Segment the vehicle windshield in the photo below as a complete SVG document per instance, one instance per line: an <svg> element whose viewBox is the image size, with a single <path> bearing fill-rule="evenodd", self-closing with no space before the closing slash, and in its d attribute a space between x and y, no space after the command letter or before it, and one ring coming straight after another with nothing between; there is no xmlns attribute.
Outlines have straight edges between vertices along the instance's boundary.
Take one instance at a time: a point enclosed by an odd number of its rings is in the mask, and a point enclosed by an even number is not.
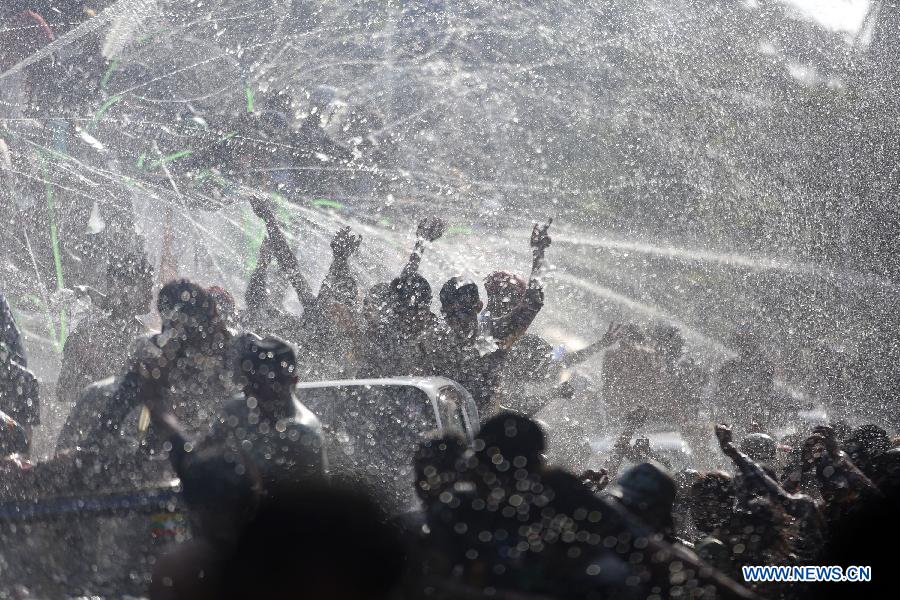
<svg viewBox="0 0 900 600"><path fill-rule="evenodd" d="M393 385L360 386L352 386L309 388L301 390L298 395L302 402L315 413L323 427L327 440L329 466L336 477L360 477L362 481L379 489L389 489L393 500L398 500L397 506L405 507L413 497L413 457L420 441L438 427L432 401L425 392L413 386Z"/></svg>

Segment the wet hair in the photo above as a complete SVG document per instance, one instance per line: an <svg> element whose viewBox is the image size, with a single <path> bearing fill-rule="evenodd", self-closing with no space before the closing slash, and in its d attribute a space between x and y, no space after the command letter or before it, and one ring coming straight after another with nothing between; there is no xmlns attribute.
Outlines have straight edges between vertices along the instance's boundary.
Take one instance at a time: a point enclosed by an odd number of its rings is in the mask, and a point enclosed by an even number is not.
<svg viewBox="0 0 900 600"><path fill-rule="evenodd" d="M891 441L885 429L873 424L866 424L853 429L849 436L845 439L845 446L851 449L864 452L867 457L874 457L890 449L891 445Z"/></svg>
<svg viewBox="0 0 900 600"><path fill-rule="evenodd" d="M227 290L220 286L209 286L207 291L215 303L219 314L223 316L230 316L233 318L237 318L236 304L233 296Z"/></svg>
<svg viewBox="0 0 900 600"><path fill-rule="evenodd" d="M186 279L178 279L165 284L159 293L157 300L157 309L161 316L170 311L176 310L199 320L211 321L218 317L217 307L211 296L202 288Z"/></svg>
<svg viewBox="0 0 900 600"><path fill-rule="evenodd" d="M740 445L740 450L756 462L771 462L775 460L776 456L776 444L774 439L769 435L762 433L750 433L741 440Z"/></svg>
<svg viewBox="0 0 900 600"><path fill-rule="evenodd" d="M484 281L485 290L489 298L493 300L498 299L506 303L514 305L520 302L524 296L527 290L527 283L520 275L504 271L495 271L488 275Z"/></svg>
<svg viewBox="0 0 900 600"><path fill-rule="evenodd" d="M672 530L672 507L675 501L677 489L675 481L666 468L661 465L651 462L643 462L629 469L621 476L616 487L609 493L648 524L657 528Z"/></svg>
<svg viewBox="0 0 900 600"><path fill-rule="evenodd" d="M403 310L412 308L427 307L431 304L432 298L432 290L428 281L421 274L415 273L407 277L398 277L393 280L390 285L390 291L393 295L397 310Z"/></svg>
<svg viewBox="0 0 900 600"><path fill-rule="evenodd" d="M510 411L504 411L485 421L476 439L476 449L490 454L494 448L507 460L511 462L517 457L525 458L529 466L541 463L541 456L546 450L546 436L543 430L535 420L516 412Z"/></svg>
<svg viewBox="0 0 900 600"><path fill-rule="evenodd" d="M623 325L622 333L622 337L624 340L634 344L640 344L645 342L646 338L645 334L641 330L640 326L635 323L627 323Z"/></svg>
<svg viewBox="0 0 900 600"><path fill-rule="evenodd" d="M282 386L292 387L296 371L296 354L289 344L275 337L271 336L261 339L252 334L245 334L239 342L241 348L238 373L244 382L254 389L265 388L278 389Z"/></svg>
<svg viewBox="0 0 900 600"><path fill-rule="evenodd" d="M684 340L678 328L668 323L661 323L653 326L649 333L649 337L654 341L654 345L662 349L671 350L673 354L680 355L684 346Z"/></svg>
<svg viewBox="0 0 900 600"><path fill-rule="evenodd" d="M442 307L455 306L461 306L472 309L475 309L480 301L479 291L476 283L469 279L459 276L450 278L442 287L439 296Z"/></svg>

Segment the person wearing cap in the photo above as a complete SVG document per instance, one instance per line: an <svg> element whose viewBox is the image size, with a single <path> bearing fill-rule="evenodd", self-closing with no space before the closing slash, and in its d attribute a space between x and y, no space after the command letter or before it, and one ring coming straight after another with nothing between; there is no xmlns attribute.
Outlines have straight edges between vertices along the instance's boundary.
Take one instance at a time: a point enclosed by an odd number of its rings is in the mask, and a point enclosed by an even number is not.
<svg viewBox="0 0 900 600"><path fill-rule="evenodd" d="M607 493L641 521L662 534L665 539L670 542L674 541L674 522L672 513L677 491L675 480L664 466L654 462L643 462L632 467L622 474L617 483Z"/></svg>
<svg viewBox="0 0 900 600"><path fill-rule="evenodd" d="M298 400L293 391L298 379L296 373L296 356L292 348L282 340L272 337L261 339L252 334L243 334L238 343L241 349L234 372L242 391L226 402L220 415L210 433L209 439L221 442L233 453L244 453L260 472L264 483L291 481L296 482L323 477L327 463L321 424L316 416Z"/></svg>

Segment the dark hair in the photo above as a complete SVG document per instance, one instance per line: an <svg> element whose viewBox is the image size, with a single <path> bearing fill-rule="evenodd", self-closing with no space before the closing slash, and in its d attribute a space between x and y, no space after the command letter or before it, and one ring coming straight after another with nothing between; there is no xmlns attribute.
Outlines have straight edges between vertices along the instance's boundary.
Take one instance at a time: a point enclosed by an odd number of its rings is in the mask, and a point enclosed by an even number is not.
<svg viewBox="0 0 900 600"><path fill-rule="evenodd" d="M275 387L285 385L292 386L296 371L296 355L291 346L282 340L271 336L261 339L252 334L245 334L240 341L241 348L238 373L253 387Z"/></svg>
<svg viewBox="0 0 900 600"><path fill-rule="evenodd" d="M432 290L428 281L421 274L415 273L407 277L400 277L393 279L390 285L390 289L393 294L397 309L401 310L410 308L425 307L429 306L432 300Z"/></svg>
<svg viewBox="0 0 900 600"><path fill-rule="evenodd" d="M489 297L502 295L502 300L506 300L512 304L518 303L524 296L527 290L527 283L520 275L504 271L494 271L485 278L484 283L485 289Z"/></svg>
<svg viewBox="0 0 900 600"><path fill-rule="evenodd" d="M220 286L211 286L207 288L207 293L211 296L217 308L218 313L223 316L230 315L236 315L236 304L234 298L230 292Z"/></svg>
<svg viewBox="0 0 900 600"><path fill-rule="evenodd" d="M459 275L448 280L442 287L439 295L442 306L461 305L467 308L475 308L480 301L479 291L476 283L469 279L464 278Z"/></svg>
<svg viewBox="0 0 900 600"><path fill-rule="evenodd" d="M157 301L157 309L161 315L172 310L177 310L189 315L200 317L205 317L210 320L218 315L215 303L206 290L186 279L177 279L169 282L160 290Z"/></svg>
<svg viewBox="0 0 900 600"><path fill-rule="evenodd" d="M519 413L508 411L504 411L485 421L476 439L476 450L490 452L492 448L496 448L505 459L510 461L519 456L526 458L529 467L541 462L540 455L546 451L546 436L540 425L534 420Z"/></svg>

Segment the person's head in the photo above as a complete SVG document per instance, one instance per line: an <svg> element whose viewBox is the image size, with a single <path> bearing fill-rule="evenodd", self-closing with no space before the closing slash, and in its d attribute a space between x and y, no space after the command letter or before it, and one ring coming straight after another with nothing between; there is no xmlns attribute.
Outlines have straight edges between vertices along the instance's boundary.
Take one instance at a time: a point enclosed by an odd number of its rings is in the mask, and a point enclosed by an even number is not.
<svg viewBox="0 0 900 600"><path fill-rule="evenodd" d="M843 447L854 464L864 471L868 470L873 461L876 457L890 449L890 439L885 429L873 424L866 424L852 430L844 442Z"/></svg>
<svg viewBox="0 0 900 600"><path fill-rule="evenodd" d="M407 277L397 277L391 283L391 293L394 304L393 309L404 335L415 336L421 333L429 320L432 297L431 287L427 280L417 272Z"/></svg>
<svg viewBox="0 0 900 600"><path fill-rule="evenodd" d="M475 449L486 458L486 462L496 466L505 465L504 470L509 471L524 468L535 470L543 464L542 454L546 451L546 437L544 431L536 421L518 413L510 411L504 411L487 420L481 428L476 439Z"/></svg>
<svg viewBox="0 0 900 600"><path fill-rule="evenodd" d="M163 333L195 344L202 343L205 339L211 344L222 325L214 300L203 288L185 279L178 279L164 285L157 298L157 309L161 318Z"/></svg>
<svg viewBox="0 0 900 600"><path fill-rule="evenodd" d="M221 570L224 574L220 598L323 598L347 600L388 598L404 573L405 561L403 540L395 527L391 526L384 512L371 498L356 490L313 482L298 486L284 482L271 485L254 518L245 528L234 553L226 561Z"/></svg>
<svg viewBox="0 0 900 600"><path fill-rule="evenodd" d="M677 488L674 479L663 466L652 462L644 462L631 467L620 477L616 486L610 491L610 495L615 498L633 514L656 531L669 535L672 533L673 525L672 509L675 501Z"/></svg>
<svg viewBox="0 0 900 600"><path fill-rule="evenodd" d="M251 519L259 503L262 486L260 476L254 465L241 454L227 453L220 447L212 445L201 445L198 449L182 454L182 459L175 467L181 482L182 496L188 508L194 534L220 545L230 546L236 543L242 526Z"/></svg>
<svg viewBox="0 0 900 600"><path fill-rule="evenodd" d="M723 526L732 514L736 498L732 478L726 472L714 471L702 474L691 486L690 493L692 512L695 525L699 531L708 534Z"/></svg>
<svg viewBox="0 0 900 600"><path fill-rule="evenodd" d="M652 451L651 448L651 444L649 438L645 437L637 437L634 442L633 447L633 453L642 459L650 457Z"/></svg>
<svg viewBox="0 0 900 600"><path fill-rule="evenodd" d="M740 450L756 462L766 464L772 464L776 459L776 442L772 437L764 433L750 433L741 440L740 446Z"/></svg>
<svg viewBox="0 0 900 600"><path fill-rule="evenodd" d="M292 390L298 379L296 372L296 356L289 344L272 336L261 339L252 334L245 334L240 341L240 352L238 368L234 372L247 397L254 397L262 401L290 398Z"/></svg>
<svg viewBox="0 0 900 600"><path fill-rule="evenodd" d="M495 271L487 276L484 281L484 285L487 297L487 309L493 317L503 317L522 301L527 290L526 280L517 274L504 271Z"/></svg>
<svg viewBox="0 0 900 600"><path fill-rule="evenodd" d="M670 361L677 361L682 355L685 341L677 327L669 324L658 324L651 328L649 335L650 340L656 352L660 354Z"/></svg>
<svg viewBox="0 0 900 600"><path fill-rule="evenodd" d="M238 316L235 301L232 295L221 286L211 286L207 288L207 292L211 297L216 305L217 311L227 326L232 327L237 326Z"/></svg>
<svg viewBox="0 0 900 600"><path fill-rule="evenodd" d="M127 253L113 257L107 267L106 276L106 291L109 307L116 311L133 315L148 313L152 302L154 270L144 254L134 253Z"/></svg>
<svg viewBox="0 0 900 600"><path fill-rule="evenodd" d="M440 294L441 310L447 324L457 335L466 336L474 335L478 328L478 316L483 308L483 304L480 299L478 287L472 280L457 276L448 280L441 289Z"/></svg>
<svg viewBox="0 0 900 600"><path fill-rule="evenodd" d="M451 432L438 436L429 436L419 445L414 458L414 465L416 476L416 491L420 498L428 505L433 504L444 491L455 483L459 476L460 461L466 448L464 441L459 435Z"/></svg>

